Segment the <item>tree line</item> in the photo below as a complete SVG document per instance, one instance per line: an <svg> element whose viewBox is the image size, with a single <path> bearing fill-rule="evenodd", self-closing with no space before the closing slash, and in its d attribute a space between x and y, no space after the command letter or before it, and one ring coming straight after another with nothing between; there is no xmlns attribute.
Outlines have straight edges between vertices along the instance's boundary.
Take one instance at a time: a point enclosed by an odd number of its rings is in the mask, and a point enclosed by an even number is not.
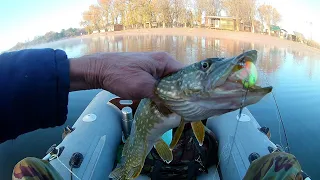
<svg viewBox="0 0 320 180"><path fill-rule="evenodd" d="M72 37L79 36L86 33L87 32L83 29L73 28L66 29L68 30L63 29L59 32L55 32L51 31L42 36L35 36L33 40L24 42L18 42L15 46L8 50L10 51L22 49L30 47L34 45L50 42L59 40Z"/></svg>
<svg viewBox="0 0 320 180"><path fill-rule="evenodd" d="M239 30L239 24L242 23L251 26L251 30L258 29L270 29L270 25L276 25L281 21L281 16L277 9L268 4L258 5L256 0L98 0L98 4L89 6L88 10L82 13L82 20L80 23L88 33L92 33L94 31L106 30L109 25L120 24L124 26L124 29L133 28L150 27L151 23L155 23L159 26L164 27L201 27L203 15L210 16L220 16L223 10L228 16L235 17L237 30Z"/></svg>

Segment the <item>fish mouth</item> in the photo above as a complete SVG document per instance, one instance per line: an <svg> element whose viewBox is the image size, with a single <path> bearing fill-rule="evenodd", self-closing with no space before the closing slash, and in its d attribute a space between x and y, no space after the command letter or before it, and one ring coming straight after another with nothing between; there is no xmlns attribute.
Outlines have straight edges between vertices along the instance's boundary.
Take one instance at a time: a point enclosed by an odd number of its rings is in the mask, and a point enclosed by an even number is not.
<svg viewBox="0 0 320 180"><path fill-rule="evenodd" d="M272 91L272 86L267 87L263 87L256 83L258 74L255 65L257 58L257 50L251 50L246 52L236 57L229 59L225 61L225 65L221 65L225 70L222 76L213 84L209 88L213 89L217 89L219 91L225 91L225 92L237 90L247 90L250 92L257 92L268 93Z"/></svg>

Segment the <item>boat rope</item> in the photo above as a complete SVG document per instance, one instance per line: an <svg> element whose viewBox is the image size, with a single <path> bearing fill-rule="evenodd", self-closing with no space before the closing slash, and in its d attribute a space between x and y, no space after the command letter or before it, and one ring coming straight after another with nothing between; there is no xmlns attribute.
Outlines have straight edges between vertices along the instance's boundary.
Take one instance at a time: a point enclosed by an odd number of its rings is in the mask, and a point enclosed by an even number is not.
<svg viewBox="0 0 320 180"><path fill-rule="evenodd" d="M57 148L57 153L56 154L52 154L50 158L51 159L57 159L59 163L60 162L71 174L71 180L72 180L72 175L78 179L78 180L82 180L72 171L72 168L70 169L60 160L58 156L59 152L59 150L61 149Z"/></svg>
<svg viewBox="0 0 320 180"><path fill-rule="evenodd" d="M287 152L290 153L290 148L287 135L285 126L283 121L282 116L280 112L279 107L274 94L272 90L271 93L276 106L277 112L277 119L279 122L279 131L280 143L283 148L282 142L280 128L280 122L284 133L286 145L287 146L283 149ZM270 84L265 73L263 71L262 73L264 76L268 85L270 85Z"/></svg>

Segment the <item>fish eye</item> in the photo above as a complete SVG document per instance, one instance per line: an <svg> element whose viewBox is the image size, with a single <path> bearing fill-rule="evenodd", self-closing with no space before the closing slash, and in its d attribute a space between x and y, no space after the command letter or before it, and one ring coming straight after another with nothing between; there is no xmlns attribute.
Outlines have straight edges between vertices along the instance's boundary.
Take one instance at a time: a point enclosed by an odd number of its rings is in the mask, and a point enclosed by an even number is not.
<svg viewBox="0 0 320 180"><path fill-rule="evenodd" d="M201 66L202 70L207 70L210 66L210 65L207 61L203 61L202 63L201 61Z"/></svg>

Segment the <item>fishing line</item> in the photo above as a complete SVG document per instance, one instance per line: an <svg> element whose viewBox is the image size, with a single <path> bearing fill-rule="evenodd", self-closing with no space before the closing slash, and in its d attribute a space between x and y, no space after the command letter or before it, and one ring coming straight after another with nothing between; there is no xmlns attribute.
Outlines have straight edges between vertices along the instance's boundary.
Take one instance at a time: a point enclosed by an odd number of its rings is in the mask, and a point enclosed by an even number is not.
<svg viewBox="0 0 320 180"><path fill-rule="evenodd" d="M237 119L236 127L234 133L231 146L230 151L230 153L228 157L227 164L228 165L230 160L230 159L232 152L233 147L235 143L235 139L239 123L239 122L241 118L242 110L243 110L245 101L247 97L247 94L249 90L247 87L245 87L246 82L247 83L249 83L247 79L246 79L244 83L243 82L243 87L246 91L242 97L241 100L242 98L241 105L239 111L239 113L236 119ZM227 165L226 173L227 171L229 166L228 166Z"/></svg>
<svg viewBox="0 0 320 180"><path fill-rule="evenodd" d="M234 132L231 146L230 151L227 162L227 165L229 164L230 159L232 151L234 144L237 131L239 123L240 117L241 119L242 109L243 111L245 101L247 97L247 92L248 94L249 89L245 87L245 84L248 83L248 80L246 79L243 84L243 88L247 91L242 95L241 100L241 105L239 111L239 115L238 113L236 127ZM220 162L220 158L218 158L218 162L217 164L216 171L214 173L213 177L215 177L215 173L219 170L218 169ZM226 171L227 172L229 166L228 165Z"/></svg>
<svg viewBox="0 0 320 180"><path fill-rule="evenodd" d="M248 76L249 74L248 78L245 79L243 83L243 89L247 90L244 93L241 98L241 103L238 116L236 117L237 121L234 133L232 139L232 141L229 155L228 156L227 165L229 164L230 159L232 152L232 151L234 144L237 131L239 123L244 106L245 102L247 98L247 96L249 89L249 77L251 74L247 69ZM218 171L218 169L220 162L220 158L219 156L218 161L216 171ZM229 166L227 166L226 172L227 172ZM215 173L214 171L214 175L215 177ZM244 53L244 50L243 51Z"/></svg>
<svg viewBox="0 0 320 180"><path fill-rule="evenodd" d="M290 148L288 140L286 131L282 117L280 112L279 107L274 94L272 90L271 93L276 106L278 114L277 113L277 118L279 122L279 131L280 143L283 148L282 142L280 128L280 122L282 127L284 133L286 145L285 150L287 150L288 153L290 153ZM267 77L263 71L262 72L262 73L264 76L268 85L270 85L269 81L268 81Z"/></svg>

